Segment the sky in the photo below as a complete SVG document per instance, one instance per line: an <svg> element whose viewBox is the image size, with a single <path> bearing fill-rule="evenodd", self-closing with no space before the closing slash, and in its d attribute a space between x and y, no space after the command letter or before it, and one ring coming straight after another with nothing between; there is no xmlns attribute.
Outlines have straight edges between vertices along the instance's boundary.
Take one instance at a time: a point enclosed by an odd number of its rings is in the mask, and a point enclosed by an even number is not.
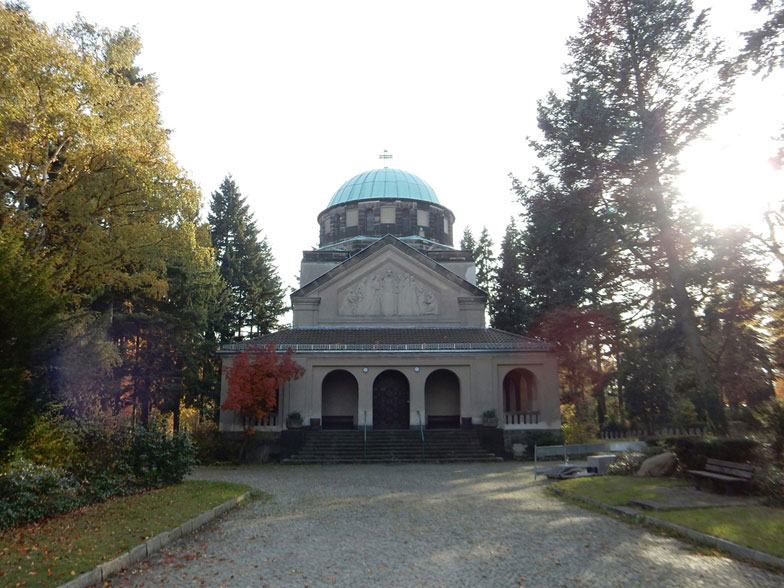
<svg viewBox="0 0 784 588"><path fill-rule="evenodd" d="M205 206L226 175L232 174L270 244L283 282L295 287L302 251L318 246L317 216L344 182L360 172L385 166L377 157L386 149L394 157L387 165L414 173L432 186L443 204L455 213L455 246L467 225L476 237L485 225L497 245L510 218L522 212L511 191L510 174L525 180L537 163L527 139L536 136L536 102L552 90L565 90L566 39L578 31L578 19L586 14L586 0L489 0L481 2L427 0L384 2L369 0L210 1L26 0L34 18L51 26L69 22L80 12L86 20L103 27L137 26L144 46L138 62L144 73L154 73L158 80L162 120L171 133L171 147L179 163L202 188ZM683 155L680 186L684 199L702 212L706 220L720 227L736 224L759 227L764 209L784 197L784 172L773 170L768 161L777 148L772 138L784 124L784 76L778 74L766 80L749 76L740 81L732 112ZM694 0L697 8L710 7L714 34L726 38L729 49L740 46L738 32L753 28L760 18L749 10L753 0Z"/></svg>

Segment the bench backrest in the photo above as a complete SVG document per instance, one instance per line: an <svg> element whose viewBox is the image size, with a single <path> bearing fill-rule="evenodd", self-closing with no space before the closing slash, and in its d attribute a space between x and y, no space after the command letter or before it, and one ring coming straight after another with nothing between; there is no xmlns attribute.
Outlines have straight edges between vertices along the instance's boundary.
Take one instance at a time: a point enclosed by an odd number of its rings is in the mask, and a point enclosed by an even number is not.
<svg viewBox="0 0 784 588"><path fill-rule="evenodd" d="M753 466L746 464L726 461L712 458L708 458L706 464L705 470L710 472L719 473L744 479L751 480L753 475Z"/></svg>

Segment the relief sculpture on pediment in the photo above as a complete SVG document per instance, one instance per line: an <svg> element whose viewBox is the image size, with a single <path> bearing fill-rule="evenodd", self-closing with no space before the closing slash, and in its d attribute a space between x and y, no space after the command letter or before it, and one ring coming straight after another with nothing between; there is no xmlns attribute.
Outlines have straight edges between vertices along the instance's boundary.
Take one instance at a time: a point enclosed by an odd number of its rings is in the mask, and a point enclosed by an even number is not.
<svg viewBox="0 0 784 588"><path fill-rule="evenodd" d="M438 298L435 292L425 287L412 274L395 272L391 267L385 270L363 278L341 294L339 308L339 314L343 316L382 316L386 317L432 315L438 314Z"/></svg>

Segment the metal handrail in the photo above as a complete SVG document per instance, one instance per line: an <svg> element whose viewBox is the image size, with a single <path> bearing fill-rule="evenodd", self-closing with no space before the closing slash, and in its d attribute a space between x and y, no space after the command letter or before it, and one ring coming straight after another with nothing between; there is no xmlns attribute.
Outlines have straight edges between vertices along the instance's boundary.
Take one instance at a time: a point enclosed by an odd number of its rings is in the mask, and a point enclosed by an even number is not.
<svg viewBox="0 0 784 588"><path fill-rule="evenodd" d="M367 458L367 412L365 409L364 413L363 434L363 462L366 462Z"/></svg>
<svg viewBox="0 0 784 588"><path fill-rule="evenodd" d="M416 412L417 412L419 423L420 434L421 438L422 450L422 457L424 460L425 454L425 439L421 413L418 409Z"/></svg>

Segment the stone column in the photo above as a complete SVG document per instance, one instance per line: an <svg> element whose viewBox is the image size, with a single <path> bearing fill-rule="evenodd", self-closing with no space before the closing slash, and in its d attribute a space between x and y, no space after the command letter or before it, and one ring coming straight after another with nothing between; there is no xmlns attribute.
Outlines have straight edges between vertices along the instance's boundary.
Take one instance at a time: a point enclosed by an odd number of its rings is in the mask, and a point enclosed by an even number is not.
<svg viewBox="0 0 784 588"><path fill-rule="evenodd" d="M372 428L373 392L373 382L376 376L380 373L378 369L365 365L361 365L356 367L347 368L357 380L358 386L358 426L361 430L365 423L365 411L367 411L367 425ZM367 373L363 370L367 368Z"/></svg>
<svg viewBox="0 0 784 588"><path fill-rule="evenodd" d="M416 411L420 412L423 426L427 426L425 410L425 385L427 374L431 372L430 368L425 369L420 366L407 366L400 369L409 380L409 393L410 427L414 429L419 429L419 418Z"/></svg>

